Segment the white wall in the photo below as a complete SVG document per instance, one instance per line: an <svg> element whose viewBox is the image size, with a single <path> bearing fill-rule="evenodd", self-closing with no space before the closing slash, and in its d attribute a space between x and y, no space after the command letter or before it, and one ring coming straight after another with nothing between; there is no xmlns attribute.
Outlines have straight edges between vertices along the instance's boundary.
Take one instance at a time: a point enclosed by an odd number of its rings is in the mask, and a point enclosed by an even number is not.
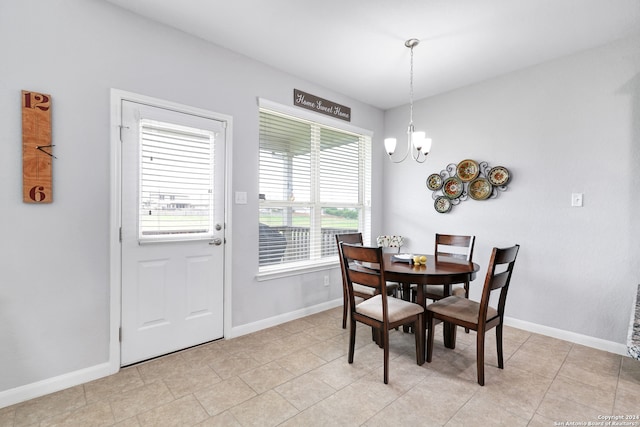
<svg viewBox="0 0 640 427"><path fill-rule="evenodd" d="M386 230L410 236L409 250L433 253L433 233L473 234L477 236L474 260L486 268L492 247L519 243L521 247L507 304L507 315L515 320L615 343L625 343L632 299L640 279L640 235L638 213L640 204L640 40L636 38L557 60L418 102L415 106L414 121L416 129L427 130L434 140L431 154L425 164L384 164L384 225ZM425 186L426 177L466 158L507 167L514 175L507 190L496 199L463 202L447 214L435 213L432 194ZM385 118L386 136L404 135L408 116L407 107L387 111ZM486 271L484 267L472 285L471 296L478 299ZM570 207L570 195L574 192L584 193L584 208Z"/></svg>
<svg viewBox="0 0 640 427"><path fill-rule="evenodd" d="M249 204L232 206L233 248L232 294L232 328L249 329L272 318L341 299L339 269L275 280L257 282L258 214L258 121L257 96L291 106L295 87L352 108L352 125L373 131L378 144L382 135L383 113L374 108L187 35L140 18L101 0L25 0L0 2L0 185L0 234L2 238L0 265L0 407L17 396L11 392L35 384L47 384L52 379L107 363L109 355L109 280L109 210L110 88L116 88L233 116L233 169L231 191L247 191ZM25 89L52 95L53 141L57 158L53 164L54 204L34 205L22 203L20 90ZM380 200L380 173L374 184L374 204ZM374 169L381 168L381 150L374 156ZM331 274L331 287L323 287L323 274ZM38 386L21 396L38 392Z"/></svg>

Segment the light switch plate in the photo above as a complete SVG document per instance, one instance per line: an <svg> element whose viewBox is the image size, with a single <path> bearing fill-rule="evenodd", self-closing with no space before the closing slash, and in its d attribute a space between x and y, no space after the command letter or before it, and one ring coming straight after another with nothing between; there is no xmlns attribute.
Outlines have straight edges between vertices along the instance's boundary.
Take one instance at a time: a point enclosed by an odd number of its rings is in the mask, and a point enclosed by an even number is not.
<svg viewBox="0 0 640 427"><path fill-rule="evenodd" d="M247 204L247 192L237 191L235 193L235 203L238 204Z"/></svg>
<svg viewBox="0 0 640 427"><path fill-rule="evenodd" d="M583 205L583 193L572 193L571 198L571 206L574 207L582 207Z"/></svg>

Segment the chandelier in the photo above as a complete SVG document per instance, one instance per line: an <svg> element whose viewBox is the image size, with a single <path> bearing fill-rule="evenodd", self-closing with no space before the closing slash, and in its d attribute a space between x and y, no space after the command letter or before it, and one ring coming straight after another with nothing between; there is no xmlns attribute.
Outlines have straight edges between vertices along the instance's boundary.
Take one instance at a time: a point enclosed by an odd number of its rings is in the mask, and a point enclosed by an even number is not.
<svg viewBox="0 0 640 427"><path fill-rule="evenodd" d="M396 149L397 142L396 138L386 138L384 141L385 149L391 161L395 163L399 163L403 161L407 158L409 153L416 162L420 163L424 162L431 148L432 142L431 138L427 138L425 132L421 131L415 131L413 123L413 48L419 44L419 39L412 38L405 42L405 46L410 49L410 113L409 124L407 130L407 146L406 153L398 160L392 156Z"/></svg>

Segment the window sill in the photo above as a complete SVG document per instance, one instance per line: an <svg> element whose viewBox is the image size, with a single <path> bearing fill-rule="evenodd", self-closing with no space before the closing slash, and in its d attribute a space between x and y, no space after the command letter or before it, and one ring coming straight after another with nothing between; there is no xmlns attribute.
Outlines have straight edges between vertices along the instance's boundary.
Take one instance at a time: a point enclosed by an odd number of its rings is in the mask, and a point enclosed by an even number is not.
<svg viewBox="0 0 640 427"><path fill-rule="evenodd" d="M332 269L339 268L339 263L337 259L333 259L335 260L323 261L311 264L307 262L298 264L300 265L290 264L285 267L281 266L265 267L256 276L257 281L264 281L310 273Z"/></svg>

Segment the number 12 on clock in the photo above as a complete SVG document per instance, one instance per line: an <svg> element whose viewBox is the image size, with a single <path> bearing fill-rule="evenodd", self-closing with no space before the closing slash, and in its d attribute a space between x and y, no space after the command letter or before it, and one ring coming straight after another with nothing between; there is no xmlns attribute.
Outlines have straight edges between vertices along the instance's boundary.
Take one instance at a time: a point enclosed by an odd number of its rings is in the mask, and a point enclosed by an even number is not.
<svg viewBox="0 0 640 427"><path fill-rule="evenodd" d="M23 157L23 202L28 203L49 203L53 202L52 191L52 161L54 157L52 150L53 146L51 140L52 136L51 125L51 95L22 90L22 135Z"/></svg>

